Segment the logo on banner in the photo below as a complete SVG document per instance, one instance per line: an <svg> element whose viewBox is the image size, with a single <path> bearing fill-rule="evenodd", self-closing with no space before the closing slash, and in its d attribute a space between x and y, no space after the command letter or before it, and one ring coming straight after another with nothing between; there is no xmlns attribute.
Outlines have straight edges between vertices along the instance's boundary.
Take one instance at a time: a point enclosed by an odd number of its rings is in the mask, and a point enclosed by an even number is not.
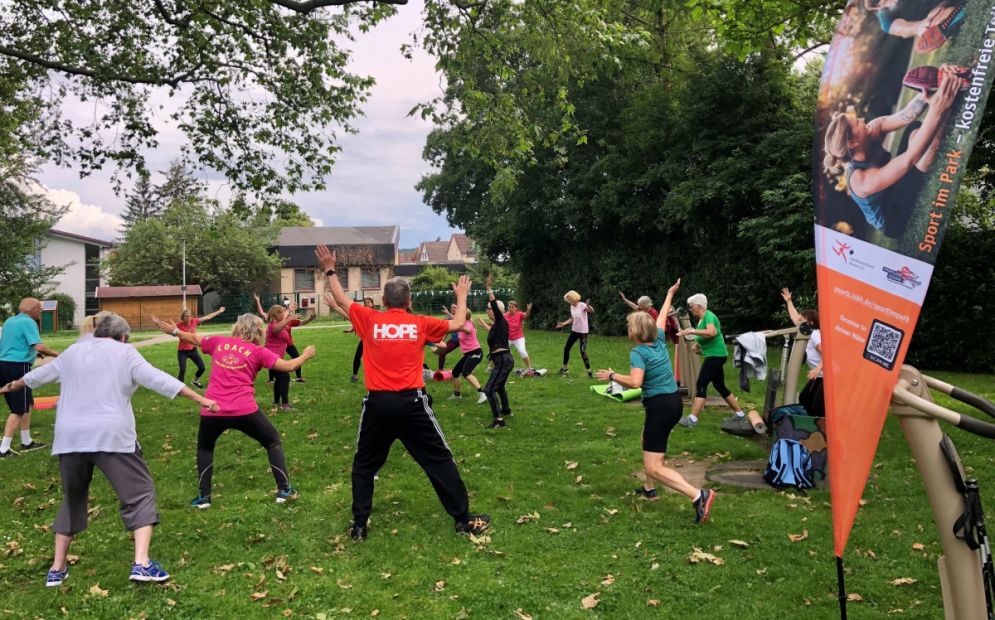
<svg viewBox="0 0 995 620"><path fill-rule="evenodd" d="M904 266L897 270L886 267L881 268L885 273L888 280L899 284L909 289L913 289L921 285L922 282L917 274L911 271L908 266Z"/></svg>
<svg viewBox="0 0 995 620"><path fill-rule="evenodd" d="M848 255L854 254L852 247L844 241L837 239L834 244L832 250L836 255L841 257L844 263L848 263Z"/></svg>

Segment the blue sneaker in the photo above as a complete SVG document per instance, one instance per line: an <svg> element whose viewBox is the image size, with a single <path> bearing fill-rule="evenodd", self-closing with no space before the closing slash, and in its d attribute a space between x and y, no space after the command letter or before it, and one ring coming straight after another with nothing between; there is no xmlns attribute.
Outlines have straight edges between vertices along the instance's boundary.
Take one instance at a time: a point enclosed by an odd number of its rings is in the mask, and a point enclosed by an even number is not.
<svg viewBox="0 0 995 620"><path fill-rule="evenodd" d="M297 491L292 487L287 488L278 490L276 499L276 503L281 504L291 501L295 500L299 497Z"/></svg>
<svg viewBox="0 0 995 620"><path fill-rule="evenodd" d="M67 565L66 568L60 571L58 570L49 570L47 574L46 583L46 587L56 587L61 586L68 577L69 573L69 568Z"/></svg>
<svg viewBox="0 0 995 620"><path fill-rule="evenodd" d="M163 582L169 579L170 575L163 568L158 562L151 560L146 567L136 563L132 565L131 572L129 579L136 582Z"/></svg>
<svg viewBox="0 0 995 620"><path fill-rule="evenodd" d="M191 501L190 506L194 508L201 509L205 509L211 507L211 500L210 496L202 496L198 495L198 497Z"/></svg>

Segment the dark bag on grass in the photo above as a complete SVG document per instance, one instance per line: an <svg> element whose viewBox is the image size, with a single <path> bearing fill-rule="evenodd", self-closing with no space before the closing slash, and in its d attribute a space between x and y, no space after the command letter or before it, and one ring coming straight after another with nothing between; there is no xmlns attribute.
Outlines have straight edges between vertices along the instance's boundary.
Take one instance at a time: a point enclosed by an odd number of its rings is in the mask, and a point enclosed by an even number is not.
<svg viewBox="0 0 995 620"><path fill-rule="evenodd" d="M774 408L769 415L768 425L773 428L779 425L785 416L791 415L798 416L808 416L810 415L803 405L799 404L790 404Z"/></svg>
<svg viewBox="0 0 995 620"><path fill-rule="evenodd" d="M787 439L779 439L772 446L767 465L763 475L764 480L776 489L794 488L800 491L813 488L813 468L810 452L798 441Z"/></svg>

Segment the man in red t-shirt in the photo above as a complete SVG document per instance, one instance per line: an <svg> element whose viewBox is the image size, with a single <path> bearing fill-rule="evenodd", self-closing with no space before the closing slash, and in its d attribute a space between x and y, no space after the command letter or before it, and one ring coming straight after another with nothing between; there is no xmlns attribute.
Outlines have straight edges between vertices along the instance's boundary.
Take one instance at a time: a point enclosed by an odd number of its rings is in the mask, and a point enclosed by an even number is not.
<svg viewBox="0 0 995 620"><path fill-rule="evenodd" d="M459 329L464 321L454 319L449 321L410 313L411 295L407 281L395 277L386 282L383 295L384 313L352 302L343 290L336 274L336 255L324 246L317 246L316 254L335 302L348 316L357 335L363 343L364 382L369 392L363 402L357 446L352 468L353 521L350 527L350 536L357 541L367 538L367 523L371 512L375 475L385 462L394 441L399 439L429 478L444 508L454 518L456 533L479 534L487 530L490 516L470 513L468 495L448 445L431 408L429 398L425 391L422 370L425 344L442 341L448 333ZM465 275L453 287L457 300L456 317L465 317L470 281Z"/></svg>

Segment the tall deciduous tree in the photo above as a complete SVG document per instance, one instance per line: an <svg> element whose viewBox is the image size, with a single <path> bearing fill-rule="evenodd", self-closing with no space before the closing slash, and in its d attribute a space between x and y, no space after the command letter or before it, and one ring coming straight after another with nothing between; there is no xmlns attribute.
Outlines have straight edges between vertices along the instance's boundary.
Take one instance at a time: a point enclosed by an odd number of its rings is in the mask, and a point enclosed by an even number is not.
<svg viewBox="0 0 995 620"><path fill-rule="evenodd" d="M44 113L25 116L28 126L0 124L0 146L30 134L27 144L36 155L79 168L83 176L108 165L147 174L143 152L158 145L159 130L154 121L161 102L168 97L179 101L168 118L184 134L183 157L202 167L218 170L238 189L270 195L322 187L337 150L335 128L352 132L351 123L374 80L348 71L349 53L338 41L351 38L354 28L364 32L396 10L390 4L404 4L405 0L366 2L355 0L110 0L103 2L68 2L60 0L6 3L0 14L0 93L17 107L31 106ZM62 103L93 109L82 122L60 114Z"/></svg>

